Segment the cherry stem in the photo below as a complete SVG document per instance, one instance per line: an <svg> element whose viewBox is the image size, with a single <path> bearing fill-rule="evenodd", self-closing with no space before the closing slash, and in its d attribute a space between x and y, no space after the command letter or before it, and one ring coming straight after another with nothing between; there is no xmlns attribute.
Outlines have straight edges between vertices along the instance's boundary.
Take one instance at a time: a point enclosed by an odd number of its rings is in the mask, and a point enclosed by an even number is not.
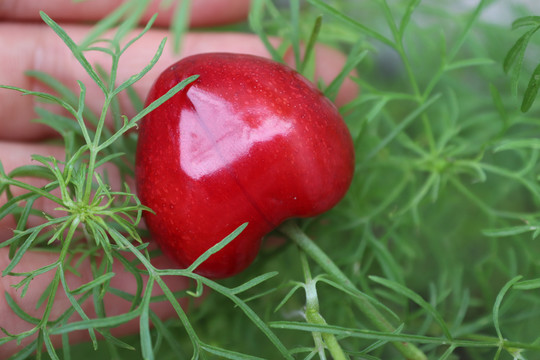
<svg viewBox="0 0 540 360"><path fill-rule="evenodd" d="M278 230L295 242L299 248L303 251L323 269L337 280L346 288L350 289L355 293L361 293L351 281L327 255L322 249L318 247L306 233L300 228L295 220L288 220L279 226ZM381 331L395 333L396 329L390 322L372 303L367 297L357 296L355 302L362 313ZM393 342L393 344L400 353L408 360L426 360L427 358L423 352L411 343L403 342Z"/></svg>

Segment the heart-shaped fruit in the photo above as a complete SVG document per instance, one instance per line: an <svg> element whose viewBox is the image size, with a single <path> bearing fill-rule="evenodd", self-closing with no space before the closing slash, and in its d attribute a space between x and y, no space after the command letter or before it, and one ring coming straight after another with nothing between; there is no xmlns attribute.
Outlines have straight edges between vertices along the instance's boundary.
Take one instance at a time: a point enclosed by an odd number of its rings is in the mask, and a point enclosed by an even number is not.
<svg viewBox="0 0 540 360"><path fill-rule="evenodd" d="M196 272L212 278L228 277L245 269L253 260L258 252L262 237L290 217L311 217L329 210L344 196L350 184L354 169L354 151L351 136L336 108L314 85L294 70L271 60L249 55L224 53L206 53L185 58L165 70L153 85L147 99L148 105L188 76L196 75L200 77L141 120L137 151L136 174L138 195L143 204L150 207L156 214L146 213L145 220L152 235L164 252L176 260L180 266L187 267L203 253L245 222L250 223L237 238L198 267Z"/></svg>

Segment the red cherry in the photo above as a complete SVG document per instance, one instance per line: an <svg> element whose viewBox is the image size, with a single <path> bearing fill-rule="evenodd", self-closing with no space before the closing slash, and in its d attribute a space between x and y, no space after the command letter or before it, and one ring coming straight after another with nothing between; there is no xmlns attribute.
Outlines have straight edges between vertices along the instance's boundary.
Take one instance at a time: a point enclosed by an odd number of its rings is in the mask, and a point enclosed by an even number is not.
<svg viewBox="0 0 540 360"><path fill-rule="evenodd" d="M147 104L157 99L182 80L195 74L200 77L141 120L136 165L137 190L142 203L153 209L156 214L146 213L145 220L152 235L164 252L173 258L181 267L187 267L205 251L223 239L244 222L249 222L248 226L237 238L197 268L198 273L215 279L234 275L247 267L257 255L262 237L288 218L315 216L328 210L338 203L349 187L354 172L354 151L351 136L336 108L314 85L294 70L271 60L245 54L207 53L184 58L164 71L152 87L147 99Z"/></svg>

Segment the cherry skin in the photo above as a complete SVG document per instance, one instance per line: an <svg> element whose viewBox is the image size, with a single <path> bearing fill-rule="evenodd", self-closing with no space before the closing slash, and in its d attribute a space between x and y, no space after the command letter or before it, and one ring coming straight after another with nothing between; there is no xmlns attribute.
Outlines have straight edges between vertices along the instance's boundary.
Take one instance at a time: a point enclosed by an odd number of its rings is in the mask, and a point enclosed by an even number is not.
<svg viewBox="0 0 540 360"><path fill-rule="evenodd" d="M209 248L223 239L243 223L249 222L244 231L229 244L198 267L196 272L211 278L229 277L245 269L257 255L263 236L287 219L294 217L311 217L327 211L340 201L350 185L354 170L354 149L350 133L334 105L309 81L289 67L270 60L245 54L207 53L184 58L165 70L152 86L147 99L148 104L157 99L182 80L193 75L200 75L196 80L149 114L141 121L136 157L136 178L138 195L143 204L151 208L155 213L145 212L145 221L151 234L163 251L174 259L183 268L187 267Z"/></svg>

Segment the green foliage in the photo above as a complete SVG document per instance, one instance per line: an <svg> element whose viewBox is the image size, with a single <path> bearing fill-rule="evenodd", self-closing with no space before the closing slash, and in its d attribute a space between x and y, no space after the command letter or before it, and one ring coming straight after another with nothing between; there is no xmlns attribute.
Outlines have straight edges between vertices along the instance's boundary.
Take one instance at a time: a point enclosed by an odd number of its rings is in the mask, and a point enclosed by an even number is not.
<svg viewBox="0 0 540 360"><path fill-rule="evenodd" d="M508 52L503 62L504 71L508 73L512 73L512 86L514 90L514 93L517 93L519 78L524 59L525 53L533 35L540 29L540 16L527 16L518 19L512 24L512 28L516 29L524 27L529 27L528 31L520 37ZM540 75L540 63L531 75L529 82L523 96L521 107L522 112L526 112L530 109L536 98L540 84L538 82Z"/></svg>
<svg viewBox="0 0 540 360"><path fill-rule="evenodd" d="M259 36L273 58L281 62L290 48L297 68L313 80L316 64L314 48L319 42L341 49L348 57L332 83L318 85L331 98L335 98L343 82L350 78L362 88L358 96L340 109L354 137L357 158L355 179L347 196L336 208L319 218L285 223L273 236L288 236L292 241L280 247L265 247L252 268L232 279L215 282L193 273L199 263L234 239L242 227L206 253L188 269L157 269L152 262L153 253L140 240L141 213L147 210L126 184L120 192L111 190L103 169L112 164L126 177L133 174L134 128L138 120L195 78L186 79L161 98L144 109L130 87L156 63L166 43L160 43L150 64L121 85L115 85L119 60L125 50L149 30L153 20L123 47L119 44L135 27L148 0L131 1L94 26L94 31L79 45L45 13L42 19L56 32L105 95L101 114L93 114L85 105L86 85L80 82L78 95L45 73L28 73L54 90L58 95L2 86L61 106L69 114L63 117L38 106L39 121L52 127L63 137L66 159L35 157L36 165L22 166L7 174L0 164L0 191L8 200L0 209L0 219L13 214L18 222L12 238L0 245L10 249L11 262L1 275L21 278L16 286L24 291L38 274L53 273L52 282L38 301L46 307L42 318L32 317L6 292L6 301L14 313L35 327L21 334L2 333L0 345L39 334L15 359L28 358L36 348L46 358L117 358L172 359L205 358L248 359L264 358L453 359L536 359L540 354L540 269L538 236L540 232L539 136L538 108L534 106L540 69L525 55L540 25L539 16L525 16L515 8L513 27L483 20L486 8L504 1L482 1L468 11L445 7L439 2L367 0L359 7L356 0L295 0L282 7L270 0L254 0L248 22L252 32ZM29 249L58 253L56 262L28 273L13 272ZM138 288L131 294L111 287L113 263L132 273ZM77 258L91 261L91 280L74 289L69 288L65 274L77 271ZM131 309L120 315L108 316L102 299L107 292L131 301ZM110 328L134 319L140 324L140 334L125 338L113 337ZM177 317L161 321L148 305L161 299L172 303ZM112 67L106 70L94 67L85 57L87 51L100 51L112 57ZM64 215L56 217L35 211L32 205L42 197L54 202ZM178 293L171 290L164 279L174 276L191 279L194 288ZM56 295L64 294L73 306L55 319L49 317ZM123 116L117 97L126 91L139 113L130 119ZM185 30L189 5L186 0L173 27L178 42ZM87 331L92 342L78 345L69 344L66 335L77 330ZM205 287L212 291L200 304L186 312L180 301L197 299ZM96 317L89 317L80 306L86 299L95 301ZM64 349L52 349L51 335L64 335ZM28 176L46 180L46 185L35 187L20 180ZM533 70L527 86L519 75L522 68ZM104 41L99 37L117 24L113 39ZM30 215L42 216L43 225L29 226ZM114 128L104 126L107 113L113 113ZM275 48L270 36L280 36L285 40ZM529 29L520 38L511 29ZM152 296L151 288L160 288L162 295ZM23 195L14 195L13 188L27 190ZM517 96L521 87L525 88L522 102ZM145 287L142 276L149 276Z"/></svg>

